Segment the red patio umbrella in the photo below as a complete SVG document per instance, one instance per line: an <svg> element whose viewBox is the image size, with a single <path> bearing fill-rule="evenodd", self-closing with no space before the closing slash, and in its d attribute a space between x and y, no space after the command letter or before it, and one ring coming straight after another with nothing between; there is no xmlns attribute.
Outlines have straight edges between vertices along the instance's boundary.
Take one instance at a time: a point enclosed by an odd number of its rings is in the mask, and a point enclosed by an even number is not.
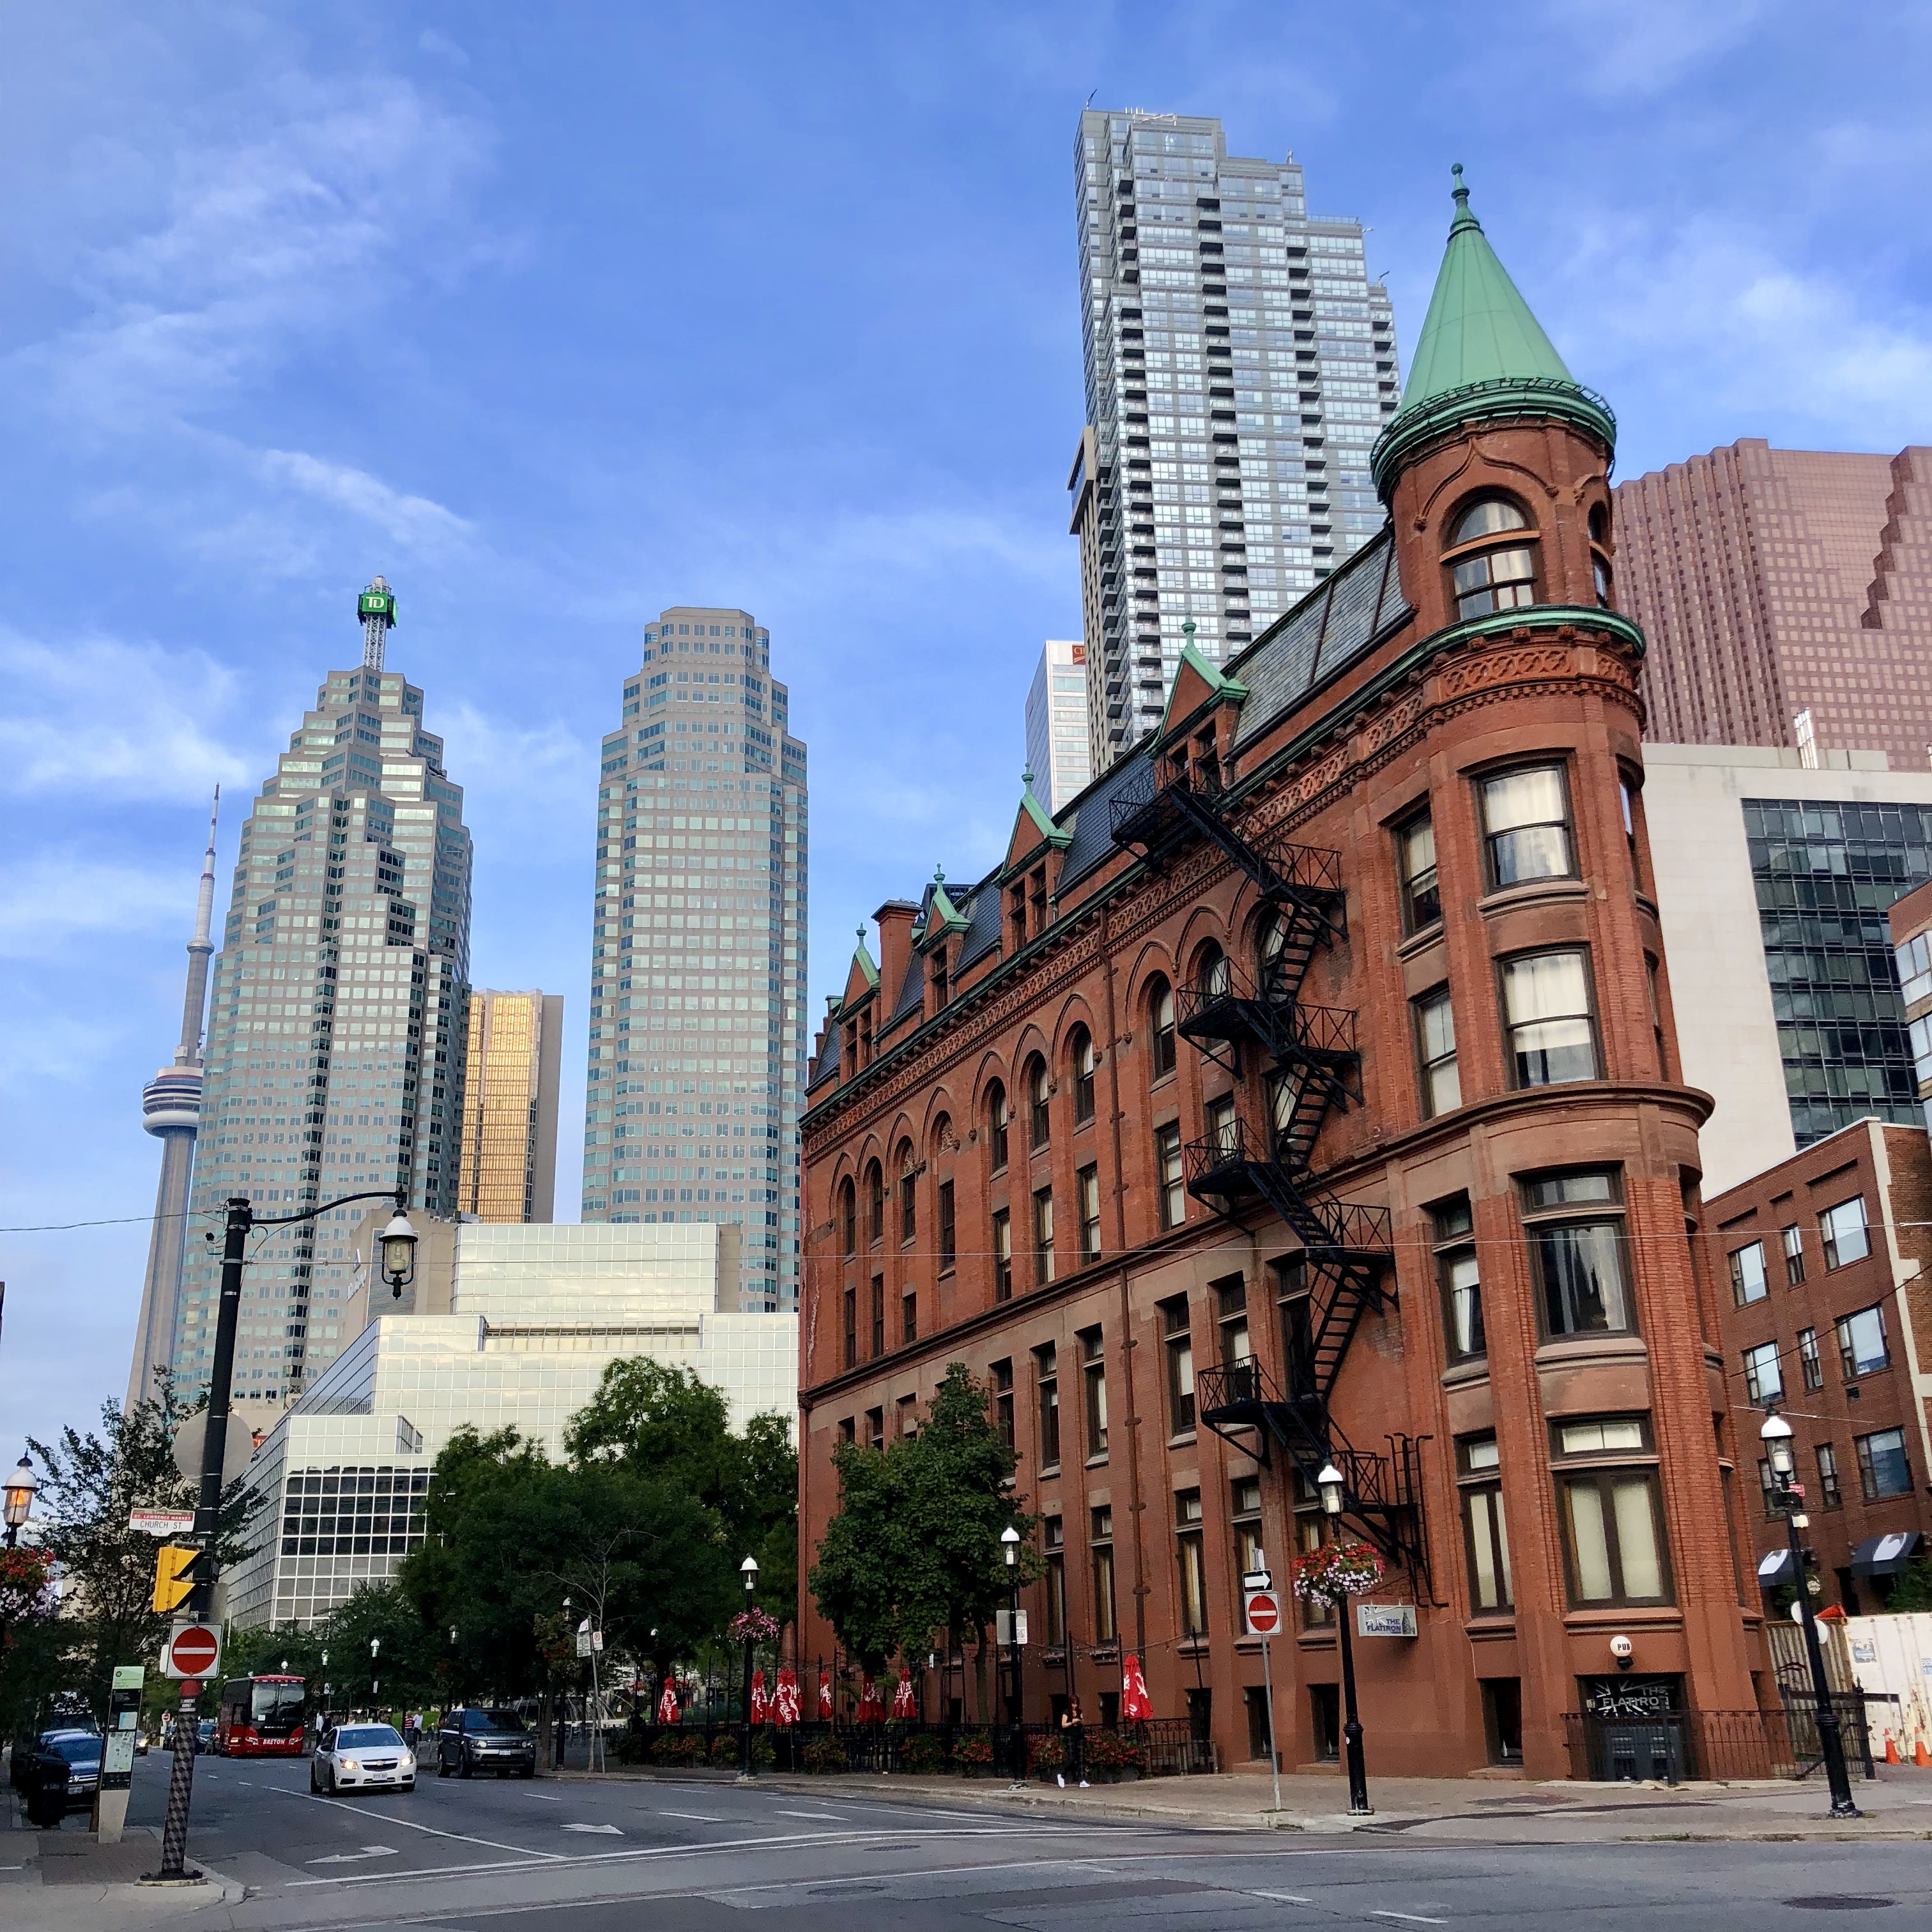
<svg viewBox="0 0 1932 1932"><path fill-rule="evenodd" d="M778 1671L772 1706L776 1726L786 1728L799 1724L801 1713L800 1698L796 1672L790 1666L782 1666Z"/></svg>
<svg viewBox="0 0 1932 1932"><path fill-rule="evenodd" d="M765 1676L762 1667L755 1668L752 1676L750 1700L750 1720L754 1724L761 1724L769 1721L771 1706L766 1686Z"/></svg>
<svg viewBox="0 0 1932 1932"><path fill-rule="evenodd" d="M657 1710L658 1721L662 1724L674 1725L681 1720L674 1680L668 1674L664 1680Z"/></svg>
<svg viewBox="0 0 1932 1932"><path fill-rule="evenodd" d="M874 1679L868 1675L862 1678L862 1689L858 1714L860 1721L882 1720L885 1714L884 1702Z"/></svg>
<svg viewBox="0 0 1932 1932"><path fill-rule="evenodd" d="M835 1714L834 1694L831 1679L824 1672L821 1666L819 1680L819 1708L820 1718L832 1719Z"/></svg>
<svg viewBox="0 0 1932 1932"><path fill-rule="evenodd" d="M891 1714L894 1719L914 1719L919 1715L910 1670L902 1670L892 1702Z"/></svg>
<svg viewBox="0 0 1932 1932"><path fill-rule="evenodd" d="M1139 1659L1132 1653L1127 1653L1124 1661L1120 1715L1126 1720L1150 1719L1152 1714L1150 1700L1147 1690Z"/></svg>

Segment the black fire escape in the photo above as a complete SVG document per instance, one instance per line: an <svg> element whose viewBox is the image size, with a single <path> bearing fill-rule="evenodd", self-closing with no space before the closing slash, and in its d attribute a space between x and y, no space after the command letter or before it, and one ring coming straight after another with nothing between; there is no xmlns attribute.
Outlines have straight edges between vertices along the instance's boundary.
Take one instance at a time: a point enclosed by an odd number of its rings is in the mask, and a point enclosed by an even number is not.
<svg viewBox="0 0 1932 1932"><path fill-rule="evenodd" d="M1308 1291L1285 1336L1288 1388L1280 1388L1255 1358L1198 1371L1196 1412L1202 1424L1244 1450L1252 1431L1264 1466L1280 1448L1311 1501L1321 1468L1332 1460L1347 1479L1352 1524L1390 1561L1408 1570L1419 1602L1434 1600L1420 1504L1420 1438L1389 1435L1388 1454L1354 1449L1330 1413L1331 1395L1364 1313L1393 1303L1394 1292L1388 1210L1339 1200L1313 1174L1315 1143L1330 1108L1361 1103L1360 1060L1353 1012L1303 1004L1300 991L1316 951L1348 937L1340 854L1292 843L1284 832L1246 833L1232 823L1214 761L1172 760L1158 782L1153 768L1112 805L1114 837L1160 863L1205 838L1238 864L1279 916L1267 954L1252 980L1226 958L1177 998L1177 1030L1238 1076L1250 1053L1262 1073L1268 1120L1259 1132L1237 1115L1184 1150L1188 1190L1232 1220L1256 1201L1273 1210L1298 1240Z"/></svg>

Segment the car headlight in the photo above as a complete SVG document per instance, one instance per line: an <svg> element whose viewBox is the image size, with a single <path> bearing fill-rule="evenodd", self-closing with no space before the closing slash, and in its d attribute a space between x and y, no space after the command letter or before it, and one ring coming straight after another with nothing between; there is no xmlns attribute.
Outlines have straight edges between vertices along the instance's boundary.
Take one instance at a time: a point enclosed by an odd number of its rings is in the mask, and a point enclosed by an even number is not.
<svg viewBox="0 0 1932 1932"><path fill-rule="evenodd" d="M338 1768L354 1772L360 1770L361 1767L358 1761L354 1759L344 1757L338 1760Z"/></svg>

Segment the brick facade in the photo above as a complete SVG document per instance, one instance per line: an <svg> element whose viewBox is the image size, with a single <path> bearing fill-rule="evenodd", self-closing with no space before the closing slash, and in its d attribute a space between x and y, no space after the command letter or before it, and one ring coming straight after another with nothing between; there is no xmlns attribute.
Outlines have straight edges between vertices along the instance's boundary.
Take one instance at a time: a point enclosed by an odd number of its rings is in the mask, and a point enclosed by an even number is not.
<svg viewBox="0 0 1932 1932"><path fill-rule="evenodd" d="M1574 413L1521 406L1448 425L1407 452L1390 482L1384 534L1223 670L1185 660L1161 731L1053 819L1024 802L1004 862L968 891L940 885L880 909L878 965L862 950L813 1063L804 1132L806 1281L800 1340L802 1574L836 1504L834 1447L910 1427L953 1360L1011 1399L1021 1505L1058 1524L1066 1632L1036 1585L1024 1696L1034 1719L1070 1688L1104 1718L1128 1649L1141 1655L1156 1715L1192 1715L1228 1765L1250 1757L1262 1658L1239 1633L1243 1539L1255 1534L1280 1582L1320 1528L1311 1478L1326 1452L1346 1461L1354 1490L1348 1532L1380 1541L1388 1572L1372 1600L1413 1604L1419 1635L1356 1643L1370 1768L1447 1774L1496 1762L1565 1774L1563 1720L1630 1636L1637 1680L1666 1680L1681 1708L1748 1708L1762 1663L1713 1277L1698 1245L1698 1127L1708 1101L1680 1083L1642 812L1640 633L1607 608L1609 448ZM1333 1628L1300 1618L1274 1654L1278 1740L1287 1765L1322 1762L1331 1744L1339 1655ZM1471 508L1488 502L1534 560L1534 603L1474 616L1455 602ZM1418 1000L1447 988L1456 1085L1442 1066L1430 1112ZM1548 800L1562 830L1498 832L1514 809L1481 788L1505 775ZM1403 834L1430 812L1440 912L1402 872ZM1478 1276L1482 1346L1451 1357L1450 1289ZM1037 1198L1052 1200L1051 1263L1036 1270L1030 1235ZM805 1588L800 1654L836 1648ZM1053 1370L1060 1454L1046 1460L1042 1380ZM1088 1375L1105 1380L1105 1442L1088 1431ZM1114 1575L1114 1632L1096 1598L1104 1547ZM1564 1005L1558 981L1586 988L1588 1011L1528 1022ZM1046 1070L1042 1135L1033 1133L1034 1062ZM1010 1298L997 1250L1001 1214L1011 1234ZM928 1716L959 1681L922 1686ZM1499 1495L1507 1556L1487 1530Z"/></svg>

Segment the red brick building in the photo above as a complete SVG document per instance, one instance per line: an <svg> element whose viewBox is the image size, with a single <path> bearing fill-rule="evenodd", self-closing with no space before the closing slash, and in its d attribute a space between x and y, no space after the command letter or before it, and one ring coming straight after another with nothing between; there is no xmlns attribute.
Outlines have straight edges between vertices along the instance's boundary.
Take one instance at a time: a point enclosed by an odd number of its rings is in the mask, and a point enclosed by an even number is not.
<svg viewBox="0 0 1932 1932"><path fill-rule="evenodd" d="M1026 794L1003 863L968 890L940 884L880 909L878 962L862 947L819 1044L803 1129L807 1259L801 1338L802 1568L837 1502L833 1447L911 1429L952 1360L988 1383L1019 1453L1018 1497L1045 1519L1024 1693L1036 1719L1071 1688L1103 1719L1135 1652L1160 1716L1192 1715L1228 1764L1259 1753L1261 1655L1240 1634L1239 1574L1260 1556L1280 1578L1325 1534L1312 1478L1331 1456L1351 1480L1347 1531L1378 1546L1388 1571L1373 1602L1412 1605L1416 1634L1356 1643L1371 1768L1448 1774L1492 1762L1564 1774L1564 1717L1610 1682L1705 1712L1752 1707L1760 1652L1712 1276L1698 1245L1698 1127L1708 1102L1681 1084L1645 839L1637 628L1612 608L1609 410L1571 379L1491 251L1460 187L1448 250L1403 403L1376 448L1386 531L1220 672L1190 653L1159 731L1052 818ZM1333 1621L1303 1615L1274 1653L1279 1743L1290 1766L1333 1755L1340 1665ZM1214 489L1224 544L1240 543L1241 490L1231 412ZM1123 458L1130 531L1168 484L1128 448ZM806 1590L800 1651L834 1647ZM1618 1679L1610 1644L1632 1642L1634 1669Z"/></svg>
<svg viewBox="0 0 1932 1932"><path fill-rule="evenodd" d="M1932 1394L1932 1144L1924 1130L1871 1120L1858 1121L1707 1203L1708 1222L1729 1286L1722 1314L1726 1370L1739 1414L1740 1449L1748 1460L1756 1456L1751 1412L1774 1401L1792 1426L1798 1476L1807 1488L1808 1544L1817 1556L1822 1603L1838 1603L1852 1615L1882 1610L1894 1579L1918 1553L1932 1526L1932 1434L1926 1408ZM1766 1508L1755 1512L1758 1574L1764 1587L1792 1582L1784 1522ZM1760 1461L1760 1493L1769 1495L1769 1470Z"/></svg>

